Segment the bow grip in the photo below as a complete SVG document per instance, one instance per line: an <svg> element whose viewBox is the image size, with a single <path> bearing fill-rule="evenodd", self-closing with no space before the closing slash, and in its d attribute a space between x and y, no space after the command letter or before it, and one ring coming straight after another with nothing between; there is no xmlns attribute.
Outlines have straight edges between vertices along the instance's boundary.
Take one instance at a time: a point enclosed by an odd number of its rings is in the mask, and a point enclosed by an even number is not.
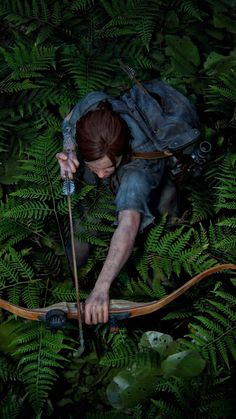
<svg viewBox="0 0 236 419"><path fill-rule="evenodd" d="M52 331L62 330L65 327L67 318L66 314L63 310L57 309L52 309L48 311L47 311L46 315L41 319L45 324L46 329L48 329Z"/></svg>

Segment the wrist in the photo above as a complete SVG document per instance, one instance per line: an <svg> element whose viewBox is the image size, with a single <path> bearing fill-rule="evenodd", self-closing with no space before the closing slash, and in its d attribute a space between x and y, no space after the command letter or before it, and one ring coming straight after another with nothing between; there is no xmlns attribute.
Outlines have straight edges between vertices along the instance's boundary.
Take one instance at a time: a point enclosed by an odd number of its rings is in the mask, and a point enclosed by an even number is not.
<svg viewBox="0 0 236 419"><path fill-rule="evenodd" d="M99 292L104 292L109 293L110 287L111 284L107 281L103 280L99 280L99 277L94 287L94 290L92 291Z"/></svg>

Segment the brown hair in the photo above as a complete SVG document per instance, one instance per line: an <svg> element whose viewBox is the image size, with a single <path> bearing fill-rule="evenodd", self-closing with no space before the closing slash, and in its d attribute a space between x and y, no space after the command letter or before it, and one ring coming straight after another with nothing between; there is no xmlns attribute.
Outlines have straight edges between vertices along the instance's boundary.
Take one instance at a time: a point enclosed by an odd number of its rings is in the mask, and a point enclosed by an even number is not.
<svg viewBox="0 0 236 419"><path fill-rule="evenodd" d="M99 107L95 110L87 113L78 120L76 126L76 135L81 154L86 161L93 161L102 158L106 155L108 156L114 165L115 165L116 158L127 153L129 145L129 139L130 135L128 127L125 122L120 116L119 114L113 111L111 105L106 101L100 103Z"/></svg>

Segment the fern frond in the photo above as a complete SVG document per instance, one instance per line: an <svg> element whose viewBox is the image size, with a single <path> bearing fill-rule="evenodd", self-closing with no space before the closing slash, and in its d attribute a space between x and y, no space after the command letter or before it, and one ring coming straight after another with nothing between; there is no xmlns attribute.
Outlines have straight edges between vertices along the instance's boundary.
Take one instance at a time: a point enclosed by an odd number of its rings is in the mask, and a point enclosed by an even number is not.
<svg viewBox="0 0 236 419"><path fill-rule="evenodd" d="M187 14L187 16L192 17L199 20L202 20L201 15L201 13L195 1L193 0L182 0L180 6L180 10Z"/></svg>
<svg viewBox="0 0 236 419"><path fill-rule="evenodd" d="M1 280L5 280L3 279L13 282L17 282L19 276L18 272L14 271L11 266L7 263L8 262L0 259L1 279Z"/></svg>
<svg viewBox="0 0 236 419"><path fill-rule="evenodd" d="M131 279L127 284L127 290L130 295L134 295L135 297L136 298L141 297L142 298L144 296L148 298L149 297L153 299L157 298L157 294L152 288L152 287L147 284L143 282L143 280L138 279L138 281Z"/></svg>
<svg viewBox="0 0 236 419"><path fill-rule="evenodd" d="M158 409L158 411L162 412L162 413L166 419L181 419L182 417L182 413L180 409L179 409L174 405L170 403L166 402L162 400L152 400L152 402Z"/></svg>
<svg viewBox="0 0 236 419"><path fill-rule="evenodd" d="M231 294L221 289L217 289L211 293L211 298L204 300L200 315L195 315L194 318L197 322L193 322L191 327L192 331L189 336L191 336L192 340L200 347L203 355L210 360L215 370L217 370L219 362L221 363L229 368L230 364L230 356L235 356L235 350L232 350L233 341L235 345L236 315L236 298Z"/></svg>
<svg viewBox="0 0 236 419"><path fill-rule="evenodd" d="M24 44L20 44L12 48L12 52L6 50L2 48L0 49L10 69L12 70L11 77L12 80L20 80L26 78L28 78L31 73L31 77L38 76L37 72L49 69L51 66L55 67L55 56L56 48L40 47L34 46L29 49Z"/></svg>
<svg viewBox="0 0 236 419"><path fill-rule="evenodd" d="M53 243L52 247L54 248L50 251L49 247L41 252L40 251L33 255L32 260L33 258L33 264L36 272L37 278L52 278L56 277L60 274L61 268L60 260L58 256L57 252L54 251L55 244Z"/></svg>
<svg viewBox="0 0 236 419"><path fill-rule="evenodd" d="M73 10L86 10L90 8L94 5L95 1L96 0L73 0L72 9Z"/></svg>
<svg viewBox="0 0 236 419"><path fill-rule="evenodd" d="M119 367L119 368L132 365L134 361L137 356L137 349L134 344L135 343L120 331L114 338L114 336L112 341L113 343L111 351L107 352L107 354L102 357L99 363L100 365L105 366Z"/></svg>
<svg viewBox="0 0 236 419"><path fill-rule="evenodd" d="M22 299L28 308L32 308L39 307L40 305L41 288L38 285L37 287L37 283L29 283L23 287L22 294Z"/></svg>
<svg viewBox="0 0 236 419"><path fill-rule="evenodd" d="M209 375L205 374L195 378L192 380L186 380L179 378L173 378L167 379L160 378L160 382L156 385L157 394L152 402L156 405L158 409L157 414L167 418L176 418L180 419L184 417L191 417L195 415L198 415L205 419L212 418L216 419L222 417L232 414L234 407L227 395L229 389L225 388L224 377L221 373L217 372L216 374ZM221 405L224 399L224 406Z"/></svg>
<svg viewBox="0 0 236 419"><path fill-rule="evenodd" d="M177 311L172 311L165 316L161 318L163 319L161 320L179 320L190 319L192 315L192 312L188 310L188 311L183 310L183 312L181 309Z"/></svg>
<svg viewBox="0 0 236 419"><path fill-rule="evenodd" d="M60 332L53 334L45 329L44 325L33 322L29 323L21 325L19 329L21 333L19 337L13 339L12 345L15 348L14 355L19 358L19 367L22 380L28 392L34 411L38 414L43 408L48 396L49 392L56 380L58 376L56 369L62 367L61 363L65 361L65 358L58 353L69 346L64 343L64 335Z"/></svg>
<svg viewBox="0 0 236 419"><path fill-rule="evenodd" d="M4 81L0 82L0 92L4 93L10 93L19 92L27 90L37 89L39 86L35 83L32 82L28 80L25 80L21 82L8 81L2 80Z"/></svg>
<svg viewBox="0 0 236 419"><path fill-rule="evenodd" d="M212 209L213 202L213 198L212 193L209 193L209 191L204 184L205 188L206 189L197 189L193 188L191 191L191 194L189 199L191 203L192 209L192 213L191 220L192 224L196 223L197 222L202 221L213 215L213 207Z"/></svg>
<svg viewBox="0 0 236 419"><path fill-rule="evenodd" d="M82 232L76 235L76 239L77 238L79 242L86 243L91 243L89 244L105 247L107 247L107 241L99 237L97 237L88 231L84 232Z"/></svg>
<svg viewBox="0 0 236 419"><path fill-rule="evenodd" d="M21 397L18 393L14 393L14 389L11 389L6 396L6 397L2 398L0 402L0 417L4 419L17 419L21 414L23 409L22 409L25 397Z"/></svg>
<svg viewBox="0 0 236 419"><path fill-rule="evenodd" d="M203 316L197 315L199 316L195 316L195 320L196 319L212 333L221 334L223 333L223 327L216 323L212 320Z"/></svg>
<svg viewBox="0 0 236 419"><path fill-rule="evenodd" d="M11 239L11 240L15 239L15 234L19 235L22 239L26 237L28 233L24 227L22 227L22 229L20 224L16 234L16 222L10 220L9 219L7 223L6 220L1 219L0 221L0 243L2 243L6 241ZM3 212L0 210L1 217L2 219L2 214L6 211L14 206L15 205L4 205L3 208Z"/></svg>
<svg viewBox="0 0 236 419"><path fill-rule="evenodd" d="M31 188L23 189L19 189L19 190L12 193L12 196L15 196L20 198L29 199L38 199L41 201L46 201L51 195L50 191L46 188L41 188L40 190L35 188L29 187Z"/></svg>
<svg viewBox="0 0 236 419"><path fill-rule="evenodd" d="M29 202L26 204L19 205L5 213L4 217L7 218L22 219L26 218L43 219L48 215L52 213L52 209L50 209L46 203L37 202L37 203L33 202Z"/></svg>
<svg viewBox="0 0 236 419"><path fill-rule="evenodd" d="M107 80L110 79L115 68L115 65L111 63L109 58L107 56L107 62L105 57L101 56L94 56L88 57L81 55L77 57L70 57L63 60L65 67L73 79L76 87L79 91L81 96L83 96L88 93L94 90L100 90L104 88L107 84Z"/></svg>
<svg viewBox="0 0 236 419"><path fill-rule="evenodd" d="M199 272L212 266L217 262L205 252L208 246L206 242L206 237L200 237L193 228L188 229L183 226L175 229L175 231L165 231L163 224L152 229L149 234L145 246L145 252L137 264L137 268L143 277L148 277L148 270L151 266L157 272L161 273L170 278L171 273L173 272L179 276L182 269L191 275L195 272Z"/></svg>
<svg viewBox="0 0 236 419"><path fill-rule="evenodd" d="M10 380L11 381L16 381L18 378L19 380L19 374L17 370L16 371L16 367L15 363L12 363L12 359L11 361L7 356L1 355L0 362L0 374L1 382L6 382Z"/></svg>
<svg viewBox="0 0 236 419"><path fill-rule="evenodd" d="M215 78L215 84L211 83L208 88L206 94L207 98L207 102L209 106L208 110L212 112L216 111L225 114L229 111L233 112L236 95L236 84L234 75L230 73L235 71L235 61L233 57L229 57L228 61L224 56L223 62L223 66L225 63L231 68L228 72L222 73L222 63L220 63L221 67L219 72ZM230 62L233 58L234 63Z"/></svg>
<svg viewBox="0 0 236 419"><path fill-rule="evenodd" d="M235 254L236 242L236 236L235 234L231 234L231 236L221 240L222 241L219 241L215 247L215 248L220 250L225 253L223 254L226 255L227 255L227 252L231 252L234 254Z"/></svg>
<svg viewBox="0 0 236 419"><path fill-rule="evenodd" d="M9 258L9 263L12 269L19 272L19 273L22 278L29 279L29 280L33 278L34 274L33 270L32 269L29 265L23 258L20 254L20 253L16 251L13 249L9 249L9 254L8 252Z"/></svg>
<svg viewBox="0 0 236 419"><path fill-rule="evenodd" d="M57 301L76 301L76 293L75 288L72 282L69 283L65 282L64 283L58 284L53 286L52 290L52 294L53 298ZM89 294L83 291L80 291L80 298L83 299L87 298L88 295Z"/></svg>
<svg viewBox="0 0 236 419"><path fill-rule="evenodd" d="M147 238L145 241L145 251L148 252L152 251L156 249L155 246L158 242L164 230L164 228L166 224L166 217L162 217L157 225L158 226L153 227L149 233Z"/></svg>
<svg viewBox="0 0 236 419"><path fill-rule="evenodd" d="M16 305L20 305L21 299L21 294L22 288L16 284L15 284L13 288L12 286L9 290L8 288L8 300L12 303Z"/></svg>

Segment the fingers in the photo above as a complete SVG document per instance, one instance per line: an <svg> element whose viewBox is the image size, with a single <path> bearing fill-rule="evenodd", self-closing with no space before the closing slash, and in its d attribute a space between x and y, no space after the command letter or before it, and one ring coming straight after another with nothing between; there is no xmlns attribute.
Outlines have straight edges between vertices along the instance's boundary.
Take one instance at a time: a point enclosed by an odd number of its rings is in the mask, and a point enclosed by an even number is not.
<svg viewBox="0 0 236 419"><path fill-rule="evenodd" d="M108 321L109 303L105 302L101 305L99 305L90 303L86 303L85 306L85 323L90 325L93 324L103 323L107 323Z"/></svg>
<svg viewBox="0 0 236 419"><path fill-rule="evenodd" d="M69 153L61 152L56 154L56 157L59 163L60 167L60 174L62 179L64 179L68 176L71 180L73 179L73 175L76 173L77 169L79 166L79 161L78 161L75 153Z"/></svg>
<svg viewBox="0 0 236 419"><path fill-rule="evenodd" d="M70 180L73 180L73 173L75 173L75 171L72 171L70 165L69 165L65 163L66 164L60 164L60 175L63 180L67 178L67 175Z"/></svg>
<svg viewBox="0 0 236 419"><path fill-rule="evenodd" d="M69 160L65 161L59 161L60 166L60 170L61 178L64 179L68 176L72 181L73 177L73 176L76 172L76 168L73 163Z"/></svg>
<svg viewBox="0 0 236 419"><path fill-rule="evenodd" d="M61 152L59 153L58 154L57 152L56 157L59 161L60 163L60 160L64 161L68 160L68 156L67 153Z"/></svg>
<svg viewBox="0 0 236 419"><path fill-rule="evenodd" d="M75 153L70 153L69 156L70 159L73 163L76 169L79 167L79 162Z"/></svg>
<svg viewBox="0 0 236 419"><path fill-rule="evenodd" d="M60 164L60 160L63 161L71 161L75 167L76 168L80 167L79 166L79 161L78 161L76 153L72 152L66 153L68 152L61 152L56 154L56 157L59 161Z"/></svg>

